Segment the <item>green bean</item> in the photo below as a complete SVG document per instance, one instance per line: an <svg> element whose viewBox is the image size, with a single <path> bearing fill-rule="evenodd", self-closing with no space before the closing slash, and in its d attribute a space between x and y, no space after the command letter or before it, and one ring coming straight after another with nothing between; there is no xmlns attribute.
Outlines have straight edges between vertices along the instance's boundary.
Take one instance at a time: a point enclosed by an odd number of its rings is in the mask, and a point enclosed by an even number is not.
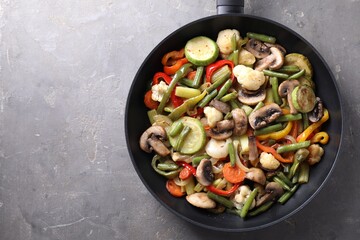
<svg viewBox="0 0 360 240"><path fill-rule="evenodd" d="M293 187L293 185L291 181L290 181L288 177L287 178L283 172L278 172L277 175L284 183L290 187Z"/></svg>
<svg viewBox="0 0 360 240"><path fill-rule="evenodd" d="M205 158L210 158L210 156L206 154L207 155L202 155L194 157L192 160L192 164L195 166L199 165L200 161Z"/></svg>
<svg viewBox="0 0 360 240"><path fill-rule="evenodd" d="M224 120L227 120L232 118L232 114L231 111L229 112L224 116Z"/></svg>
<svg viewBox="0 0 360 240"><path fill-rule="evenodd" d="M209 93L216 89L226 81L227 81L228 78L223 78L225 79L221 79L213 83L207 88L206 89L207 92Z"/></svg>
<svg viewBox="0 0 360 240"><path fill-rule="evenodd" d="M216 97L214 98L218 100L224 96L232 85L232 80L230 79L228 79L223 85L220 89Z"/></svg>
<svg viewBox="0 0 360 240"><path fill-rule="evenodd" d="M229 102L231 106L232 109L240 108L240 103L236 100L238 99L231 99Z"/></svg>
<svg viewBox="0 0 360 240"><path fill-rule="evenodd" d="M248 105L245 105L241 106L241 110L242 109L245 111L246 115L247 116L248 116L252 113L253 109L249 106Z"/></svg>
<svg viewBox="0 0 360 240"><path fill-rule="evenodd" d="M291 151L295 151L302 148L306 148L310 146L310 140L308 140L306 141L297 143L287 144L288 145L283 145L277 148L277 152L280 153L288 152Z"/></svg>
<svg viewBox="0 0 360 240"><path fill-rule="evenodd" d="M154 170L159 174L169 179L173 179L174 178L178 175L181 170L181 168L176 169L178 170L169 171L165 171L158 169L157 165L158 162L163 163L164 161L164 159L158 155L155 155L152 160L151 165Z"/></svg>
<svg viewBox="0 0 360 240"><path fill-rule="evenodd" d="M298 66L294 65L286 65L288 66L283 66L279 69L275 71L281 72L290 73L296 73L300 71L300 68Z"/></svg>
<svg viewBox="0 0 360 240"><path fill-rule="evenodd" d="M180 150L187 135L190 133L191 129L189 126L185 126L181 132L178 138L175 146L175 150Z"/></svg>
<svg viewBox="0 0 360 240"><path fill-rule="evenodd" d="M231 71L228 65L225 65L221 67L214 72L211 78L211 83L214 83L218 81L223 81L223 82L227 80L230 76L231 75Z"/></svg>
<svg viewBox="0 0 360 240"><path fill-rule="evenodd" d="M258 110L265 105L264 104L263 102L261 102L257 103L257 104L252 111L253 112Z"/></svg>
<svg viewBox="0 0 360 240"><path fill-rule="evenodd" d="M304 131L307 127L308 129L309 123L308 114L306 113L302 113L303 125L303 126Z"/></svg>
<svg viewBox="0 0 360 240"><path fill-rule="evenodd" d="M211 93L204 97L198 104L199 107L205 107L206 105L207 104L216 96L218 91L216 90L218 89L214 89Z"/></svg>
<svg viewBox="0 0 360 240"><path fill-rule="evenodd" d="M223 205L228 208L230 208L230 209L234 207L234 205L232 201L224 197L218 195L209 191L207 193L208 197L216 202L217 202Z"/></svg>
<svg viewBox="0 0 360 240"><path fill-rule="evenodd" d="M186 85L185 86L193 88L193 80L191 80L187 78L184 78L182 79L178 82L182 85Z"/></svg>
<svg viewBox="0 0 360 240"><path fill-rule="evenodd" d="M252 203L258 192L258 188L257 187L253 189L253 190L248 197L245 202L244 205L241 210L240 216L243 218L245 218L248 212L250 207L251 207Z"/></svg>
<svg viewBox="0 0 360 240"><path fill-rule="evenodd" d="M228 151L230 159L230 163L233 168L235 166L236 158L234 146L232 142L232 141L228 143Z"/></svg>
<svg viewBox="0 0 360 240"><path fill-rule="evenodd" d="M171 113L167 116L173 121L179 118L190 109L191 109L202 100L203 100L206 94L207 94L206 91L203 91L203 93L199 95L192 98L187 99L184 103L179 106L171 111Z"/></svg>
<svg viewBox="0 0 360 240"><path fill-rule="evenodd" d="M275 77L284 79L288 79L289 77L289 75L284 73L281 73L269 70L263 70L264 75L272 77Z"/></svg>
<svg viewBox="0 0 360 240"><path fill-rule="evenodd" d="M237 98L237 92L234 91L234 92L229 93L224 96L221 98L220 97L220 101L225 102L230 102L228 101L233 100Z"/></svg>
<svg viewBox="0 0 360 240"><path fill-rule="evenodd" d="M228 57L227 59L233 62L235 66L238 65L239 61L239 50L234 50Z"/></svg>
<svg viewBox="0 0 360 240"><path fill-rule="evenodd" d="M182 122L177 122L173 124L172 124L169 134L172 137L174 137L181 133L182 130L184 126Z"/></svg>
<svg viewBox="0 0 360 240"><path fill-rule="evenodd" d="M269 43L273 43L273 45L276 41L276 38L274 37L262 34L250 32L248 32L247 35L248 38L252 38L258 40Z"/></svg>
<svg viewBox="0 0 360 240"><path fill-rule="evenodd" d="M290 191L285 192L278 200L279 203L281 204L285 204L290 197L295 193L299 186L299 184L297 184L293 186L290 190Z"/></svg>
<svg viewBox="0 0 360 240"><path fill-rule="evenodd" d="M251 217L256 216L268 210L274 203L273 201L268 201L270 202L267 202L262 205L254 210L249 212L248 215L249 216Z"/></svg>
<svg viewBox="0 0 360 240"><path fill-rule="evenodd" d="M167 162L163 163L159 163L157 166L158 169L160 170L167 171L171 171L176 170L180 167L178 165L172 162L171 163Z"/></svg>
<svg viewBox="0 0 360 240"><path fill-rule="evenodd" d="M282 187L284 189L289 191L291 190L290 186L289 186L283 181L278 177L276 175L274 178L273 176L273 181L279 183Z"/></svg>
<svg viewBox="0 0 360 240"><path fill-rule="evenodd" d="M281 116L276 119L276 122L283 122L294 121L302 119L302 114L300 113L296 114L286 114Z"/></svg>
<svg viewBox="0 0 360 240"><path fill-rule="evenodd" d="M300 72L295 73L288 78L289 79L296 79L302 76L303 74L304 76L305 70L306 69L303 69L299 71Z"/></svg>
<svg viewBox="0 0 360 240"><path fill-rule="evenodd" d="M150 109L147 113L150 123L153 124L155 122L154 117L156 114L157 116L157 111L154 109L151 110Z"/></svg>
<svg viewBox="0 0 360 240"><path fill-rule="evenodd" d="M283 129L283 125L280 123L278 123L276 124L264 127L260 129L258 129L254 131L254 135L256 136L272 133L280 130Z"/></svg>
<svg viewBox="0 0 360 240"><path fill-rule="evenodd" d="M270 77L270 83L272 87L272 89L274 101L276 103L279 105L283 104L282 103L282 101L279 95L278 90L279 85L278 80L278 78L276 77Z"/></svg>
<svg viewBox="0 0 360 240"><path fill-rule="evenodd" d="M192 82L192 87L196 88L200 88L199 87L201 83L204 71L204 67L202 66L198 66L196 72L195 76Z"/></svg>
<svg viewBox="0 0 360 240"><path fill-rule="evenodd" d="M309 179L309 170L310 172L309 164L307 162L303 162L300 164L299 177L298 182L304 184L302 183L307 183Z"/></svg>
<svg viewBox="0 0 360 240"><path fill-rule="evenodd" d="M169 84L168 88L164 94L160 103L157 109L157 111L160 115L162 113L166 104L170 97L171 93L180 79L182 79L188 72L188 71L192 65L191 63L186 63L175 73L170 84Z"/></svg>
<svg viewBox="0 0 360 240"><path fill-rule="evenodd" d="M290 179L294 177L292 176L295 176L298 171L298 170L300 163L307 159L307 157L309 154L309 150L303 148L298 150L297 150L294 156L294 161L290 169L288 176Z"/></svg>

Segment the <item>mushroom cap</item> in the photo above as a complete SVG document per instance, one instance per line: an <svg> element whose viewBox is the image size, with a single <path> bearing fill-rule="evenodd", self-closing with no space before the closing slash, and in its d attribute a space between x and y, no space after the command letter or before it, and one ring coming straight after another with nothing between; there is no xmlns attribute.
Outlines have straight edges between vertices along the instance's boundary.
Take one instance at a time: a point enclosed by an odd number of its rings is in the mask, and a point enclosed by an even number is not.
<svg viewBox="0 0 360 240"><path fill-rule="evenodd" d="M246 92L242 89L239 89L238 94L238 100L242 103L250 106L254 106L258 103L265 100L266 97L266 93L264 89L260 89L260 90L255 92L254 94L250 94Z"/></svg>
<svg viewBox="0 0 360 240"><path fill-rule="evenodd" d="M204 186L208 186L211 185L214 179L214 174L212 170L212 164L210 160L205 158L201 160L196 170L196 178L198 182Z"/></svg>
<svg viewBox="0 0 360 240"><path fill-rule="evenodd" d="M206 193L204 192L200 192L198 193L194 193L190 195L186 196L186 200L191 204L194 206L201 208L209 209L210 208L215 208L216 206L216 202L208 197Z"/></svg>
<svg viewBox="0 0 360 240"><path fill-rule="evenodd" d="M274 121L280 116L282 115L282 111L280 107L276 103L273 103L266 105L257 110L253 111L249 116L249 120L250 126L254 129L259 129L265 126Z"/></svg>
<svg viewBox="0 0 360 240"><path fill-rule="evenodd" d="M235 126L234 120L230 120L226 119L227 120L224 120L217 122L216 127L219 132L223 132L233 130Z"/></svg>
<svg viewBox="0 0 360 240"><path fill-rule="evenodd" d="M299 81L297 80L285 80L280 84L278 88L278 92L280 97L285 97L289 94L291 94L292 90L297 86L299 85Z"/></svg>
<svg viewBox="0 0 360 240"><path fill-rule="evenodd" d="M267 202L271 201L275 199L283 194L283 189L279 183L275 182L270 182L266 185L265 190L265 194L259 198L257 202L257 206L259 206Z"/></svg>
<svg viewBox="0 0 360 240"><path fill-rule="evenodd" d="M165 129L161 126L155 125L150 127L141 135L139 143L142 150L149 153L153 150L157 152L159 155L164 156L168 155L170 153L169 149L165 146L164 141L166 141L167 137Z"/></svg>
<svg viewBox="0 0 360 240"><path fill-rule="evenodd" d="M315 101L315 105L314 109L308 114L309 121L313 122L314 123L318 121L323 117L324 113L324 108L322 100L318 97L317 96Z"/></svg>
<svg viewBox="0 0 360 240"><path fill-rule="evenodd" d="M233 135L240 136L246 133L248 126L248 119L246 114L244 110L240 108L236 108L231 111L232 116L234 123Z"/></svg>
<svg viewBox="0 0 360 240"><path fill-rule="evenodd" d="M212 138L216 140L224 140L232 136L233 132L232 130L233 129L220 132L217 128L212 128L208 130L206 130L206 134L207 136Z"/></svg>
<svg viewBox="0 0 360 240"><path fill-rule="evenodd" d="M264 42L264 43L266 46L271 48L272 47L278 48L284 56L285 55L286 55L287 52L285 48L279 44L268 43Z"/></svg>
<svg viewBox="0 0 360 240"><path fill-rule="evenodd" d="M271 70L276 70L280 68L281 68L284 63L284 56L282 52L277 48L276 47L272 47L270 48L271 54L255 63L255 70L261 71L268 68Z"/></svg>
<svg viewBox="0 0 360 240"><path fill-rule="evenodd" d="M261 59L267 57L270 53L270 48L260 41L255 39L250 39L247 43L244 48L255 56L256 58Z"/></svg>
<svg viewBox="0 0 360 240"><path fill-rule="evenodd" d="M225 114L228 114L226 113L230 112L231 108L230 108L229 104L226 103L218 100L217 99L213 99L209 104L211 106L215 108L219 111Z"/></svg>
<svg viewBox="0 0 360 240"><path fill-rule="evenodd" d="M262 185L265 185L266 181L266 177L263 171L259 168L258 168L252 167L254 168L250 168L248 172L246 174L246 178L250 180L258 183Z"/></svg>

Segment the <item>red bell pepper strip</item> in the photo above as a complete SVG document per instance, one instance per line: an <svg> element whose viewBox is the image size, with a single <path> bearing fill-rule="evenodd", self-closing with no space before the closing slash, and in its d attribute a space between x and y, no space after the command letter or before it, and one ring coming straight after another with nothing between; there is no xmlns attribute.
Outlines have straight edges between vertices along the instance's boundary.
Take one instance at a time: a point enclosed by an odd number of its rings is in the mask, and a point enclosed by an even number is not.
<svg viewBox="0 0 360 240"><path fill-rule="evenodd" d="M145 95L144 98L144 102L147 108L148 107L150 109L156 109L158 107L159 103L159 102L153 100L151 96L152 96L152 91L150 90L148 90Z"/></svg>
<svg viewBox="0 0 360 240"><path fill-rule="evenodd" d="M182 66L188 62L188 59L186 58L182 58L178 60L177 60L174 65L169 66L165 65L164 64L164 68L163 68L165 73L169 75L174 75L180 68Z"/></svg>
<svg viewBox="0 0 360 240"><path fill-rule="evenodd" d="M225 190L219 189L217 188L213 185L206 186L207 190L212 192L218 195L224 196L228 196L235 192L239 187L240 187L241 183L237 183L233 185L229 190Z"/></svg>
<svg viewBox="0 0 360 240"><path fill-rule="evenodd" d="M172 79L171 77L163 72L158 72L154 74L153 79L152 85L160 84L158 83L162 80L163 80L169 85Z"/></svg>
<svg viewBox="0 0 360 240"><path fill-rule="evenodd" d="M234 67L234 63L232 61L223 59L225 60L220 60L215 62L211 64L206 67L206 82L211 82L211 78L215 71L219 69L225 65L229 65L229 66L231 70L231 77L232 81L234 79L234 75L233 75L232 71Z"/></svg>
<svg viewBox="0 0 360 240"><path fill-rule="evenodd" d="M174 108L176 108L182 104L183 104L184 100L182 98L175 95L176 90L176 86L173 91L171 93L170 99L172 104Z"/></svg>
<svg viewBox="0 0 360 240"><path fill-rule="evenodd" d="M188 169L193 175L194 176L196 176L196 169L191 165L183 161L177 161L176 163L181 166Z"/></svg>

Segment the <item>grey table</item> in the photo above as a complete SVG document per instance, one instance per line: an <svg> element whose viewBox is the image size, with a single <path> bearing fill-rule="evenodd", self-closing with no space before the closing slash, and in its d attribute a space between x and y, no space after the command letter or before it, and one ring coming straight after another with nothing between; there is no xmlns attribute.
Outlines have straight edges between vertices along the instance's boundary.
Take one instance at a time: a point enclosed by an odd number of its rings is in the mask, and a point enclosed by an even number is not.
<svg viewBox="0 0 360 240"><path fill-rule="evenodd" d="M124 132L124 108L130 84L144 58L162 39L179 27L199 18L216 14L215 1L173 0L169 1L153 0L114 1L110 0L26 0L0 0L0 211L0 240L93 239L224 239L224 234L201 229L178 218L163 207L153 198L141 182L132 165L126 148ZM277 21L293 29L314 45L328 63L343 94L345 129L343 148L334 172L324 188L309 205L285 221L274 226L260 231L225 235L231 239L358 239L360 235L360 205L359 160L360 66L360 0L294 1L275 0L259 1L246 1L245 12Z"/></svg>

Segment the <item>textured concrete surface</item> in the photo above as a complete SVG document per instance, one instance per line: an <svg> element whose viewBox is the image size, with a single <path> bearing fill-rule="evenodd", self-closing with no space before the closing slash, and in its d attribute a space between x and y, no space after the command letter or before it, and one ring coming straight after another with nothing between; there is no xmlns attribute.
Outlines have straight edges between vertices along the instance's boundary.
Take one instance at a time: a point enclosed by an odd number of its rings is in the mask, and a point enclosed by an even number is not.
<svg viewBox="0 0 360 240"><path fill-rule="evenodd" d="M215 14L215 0L173 0L169 1L153 0L131 0L124 1L102 0L0 0L0 230L0 240L98 239L224 239L224 234L201 229L179 219L159 204L142 184L133 167L126 149L123 120L125 103L130 83L143 60L155 45L177 28L199 18ZM245 12L277 21L293 29L314 45L327 62L336 78L343 96L345 113L345 138L339 160L329 181L317 197L301 211L282 223L259 231L240 234L227 234L227 239L358 239L360 235L360 206L356 203L360 197L359 157L360 72L359 68L360 52L360 0L294 1L277 0L267 1L246 1Z"/></svg>

